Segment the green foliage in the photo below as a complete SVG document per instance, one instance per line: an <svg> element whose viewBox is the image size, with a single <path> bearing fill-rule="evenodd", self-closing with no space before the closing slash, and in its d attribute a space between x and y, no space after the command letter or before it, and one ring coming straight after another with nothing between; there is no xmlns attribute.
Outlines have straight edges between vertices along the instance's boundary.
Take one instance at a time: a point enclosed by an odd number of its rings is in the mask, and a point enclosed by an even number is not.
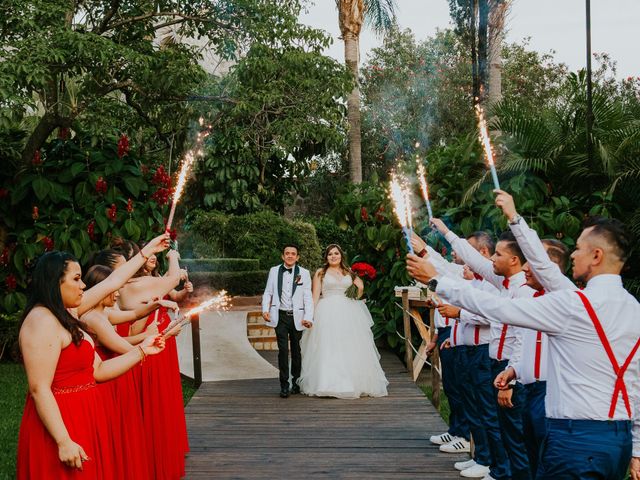
<svg viewBox="0 0 640 480"><path fill-rule="evenodd" d="M327 215L319 217L309 217L304 219L314 225L321 249L323 253L325 248L330 244L336 243L341 246L349 261L357 255L358 253L353 232L349 227L343 228L338 226L331 216Z"/></svg>
<svg viewBox="0 0 640 480"><path fill-rule="evenodd" d="M133 152L119 157L115 139L106 140L99 148L92 147L88 139L76 137L73 141L53 140L41 150L41 163L31 165L20 173L8 189L8 195L0 200L0 226L9 233L5 239L7 262L0 272L0 279L3 283L0 309L9 313L23 308L26 300L24 293L28 269L35 259L48 249L66 250L75 255L82 263L86 262L90 253L107 245L113 237L122 237L136 241L149 239L163 230L165 207L159 206L150 196L158 188L150 183L150 173L142 174L142 160ZM15 172L5 170L0 175L5 185ZM104 182L104 194L97 187L101 176ZM12 277L18 282L15 291L10 286ZM126 211L130 199L132 212Z"/></svg>
<svg viewBox="0 0 640 480"><path fill-rule="evenodd" d="M0 410L2 414L0 418L0 452L0 478L5 479L15 478L18 434L27 391L27 385L26 376L22 365L13 363L0 363L0 397Z"/></svg>
<svg viewBox="0 0 640 480"><path fill-rule="evenodd" d="M300 264L306 268L312 269L320 265L320 249L314 227L301 221L290 221L270 211L266 211L257 213L239 216L230 216L225 233L230 252L236 257L243 258L258 258L262 268L267 268L282 262L281 258L283 245L287 243L293 243L300 246Z"/></svg>
<svg viewBox="0 0 640 480"><path fill-rule="evenodd" d="M19 359L19 351L18 338L20 323L20 314L16 313L10 314L0 313L0 360L13 360L15 361Z"/></svg>
<svg viewBox="0 0 640 480"><path fill-rule="evenodd" d="M408 285L410 280L406 272L404 257L406 253L406 244L403 239L401 231L394 223L393 217L384 187L378 184L364 183L353 187L350 192L340 195L336 201L336 206L332 214L337 225L345 231L349 230L352 237L353 252L350 259L351 263L358 261L365 261L375 267L379 275L375 280L365 283L365 292L368 307L374 320L373 332L376 337L384 337L389 345L394 348L399 346L399 338L396 332L402 330L402 311L396 306L394 287L398 285Z"/></svg>
<svg viewBox="0 0 640 480"><path fill-rule="evenodd" d="M345 109L339 100L350 88L352 82L344 67L331 58L321 55L321 48L326 45L326 38L307 37L300 38L301 45L270 48L256 43L225 79L210 87L229 100L220 104L216 113L217 123L207 145L205 158L196 176L197 185L193 192L195 202L208 209L216 209L231 213L245 213L258 211L265 206L280 212L296 192L306 191L305 179L310 175L310 162L315 156L324 155L340 147L344 140Z"/></svg>
<svg viewBox="0 0 640 480"><path fill-rule="evenodd" d="M255 259L237 258L203 258L199 259L181 259L180 264L182 268L187 268L189 272L229 272L248 271L259 270L259 260Z"/></svg>
<svg viewBox="0 0 640 480"><path fill-rule="evenodd" d="M226 253L224 232L229 218L226 214L218 211L206 211L198 209L189 213L186 222L187 237L186 245L180 247L183 249L186 247L186 257L193 256L193 258L202 258L225 257Z"/></svg>
<svg viewBox="0 0 640 480"><path fill-rule="evenodd" d="M190 278L193 283L195 288L205 286L215 290L225 289L232 295L256 295L263 292L268 278L268 270L253 270L251 271L213 272L198 272L190 273Z"/></svg>

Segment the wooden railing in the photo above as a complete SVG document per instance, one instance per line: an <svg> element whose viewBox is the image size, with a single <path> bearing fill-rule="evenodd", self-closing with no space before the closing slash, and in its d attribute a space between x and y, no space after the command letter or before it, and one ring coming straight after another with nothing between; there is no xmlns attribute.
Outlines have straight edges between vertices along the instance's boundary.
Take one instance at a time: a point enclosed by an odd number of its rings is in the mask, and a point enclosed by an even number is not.
<svg viewBox="0 0 640 480"><path fill-rule="evenodd" d="M403 328L403 335L405 339L405 361L407 370L413 381L417 380L425 364L428 364L427 359L427 347L436 332L434 321L434 312L429 303L423 300L419 300L409 299L408 290L404 289L402 293ZM431 370L432 402L437 409L440 405L441 371L439 353L439 349L435 348L432 352L429 359ZM415 353L412 341L412 323L414 324L421 338L421 343ZM423 320L423 317L419 310L429 309L429 321L427 325Z"/></svg>

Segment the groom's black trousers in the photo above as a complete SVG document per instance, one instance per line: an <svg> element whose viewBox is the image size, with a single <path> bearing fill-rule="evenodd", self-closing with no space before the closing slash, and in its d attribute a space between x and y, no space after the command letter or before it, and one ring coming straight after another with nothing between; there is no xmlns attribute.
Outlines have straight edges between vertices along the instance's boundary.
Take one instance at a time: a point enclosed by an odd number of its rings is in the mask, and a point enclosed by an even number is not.
<svg viewBox="0 0 640 480"><path fill-rule="evenodd" d="M278 323L275 329L278 347L278 356L279 376L281 388L289 389L289 341L291 345L291 374L293 381L293 385L295 385L300 375L301 367L301 360L300 341L302 333L296 329L293 314L294 313L281 310L280 309Z"/></svg>

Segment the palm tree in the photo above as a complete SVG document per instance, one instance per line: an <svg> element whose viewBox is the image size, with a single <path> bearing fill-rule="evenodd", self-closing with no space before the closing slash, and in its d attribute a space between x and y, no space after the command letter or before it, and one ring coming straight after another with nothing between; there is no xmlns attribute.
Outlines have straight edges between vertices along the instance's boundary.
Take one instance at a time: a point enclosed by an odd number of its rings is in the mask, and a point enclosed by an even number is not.
<svg viewBox="0 0 640 480"><path fill-rule="evenodd" d="M345 62L347 67L353 75L356 84L347 99L349 130L348 134L349 148L350 180L354 183L362 183L360 95L358 75L359 53L359 38L363 23L367 22L377 34L381 34L390 28L395 23L395 0L336 0L339 17L339 25L345 48Z"/></svg>

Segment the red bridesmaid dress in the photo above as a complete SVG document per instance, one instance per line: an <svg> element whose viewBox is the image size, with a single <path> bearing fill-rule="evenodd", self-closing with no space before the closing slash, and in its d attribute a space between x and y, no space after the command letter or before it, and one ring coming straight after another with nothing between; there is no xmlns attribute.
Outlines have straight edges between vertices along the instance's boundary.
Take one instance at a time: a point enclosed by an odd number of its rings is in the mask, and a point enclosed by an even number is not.
<svg viewBox="0 0 640 480"><path fill-rule="evenodd" d="M153 468L152 475L155 480L175 480L185 476L184 457L189 450L176 342L174 336L166 340L165 350L159 354L148 358L142 366L140 390L142 400L144 428ZM159 331L163 331L170 321L166 308L162 307L148 316L146 326L153 322L157 315Z"/></svg>
<svg viewBox="0 0 640 480"><path fill-rule="evenodd" d="M35 479L39 480L70 479L94 479L105 480L117 478L112 461L115 453L112 449L110 441L105 442L105 437L109 437L109 419L104 408L100 390L96 386L93 374L93 363L96 355L93 346L88 340L83 340L79 346L72 343L61 351L51 387L65 425L71 439L83 448L89 459L83 463L83 470L66 466L58 459L58 447L39 417L32 397L28 394L19 433L17 462L17 476L19 480Z"/></svg>
<svg viewBox="0 0 640 480"><path fill-rule="evenodd" d="M98 384L98 388L102 394L105 411L111 420L110 424L114 445L114 451L119 452L114 459L114 470L118 479L132 478L138 480L152 480L148 451L146 447L141 402L134 372L140 368L137 365L130 370L110 381ZM103 360L108 359L118 355L99 344L95 349Z"/></svg>

